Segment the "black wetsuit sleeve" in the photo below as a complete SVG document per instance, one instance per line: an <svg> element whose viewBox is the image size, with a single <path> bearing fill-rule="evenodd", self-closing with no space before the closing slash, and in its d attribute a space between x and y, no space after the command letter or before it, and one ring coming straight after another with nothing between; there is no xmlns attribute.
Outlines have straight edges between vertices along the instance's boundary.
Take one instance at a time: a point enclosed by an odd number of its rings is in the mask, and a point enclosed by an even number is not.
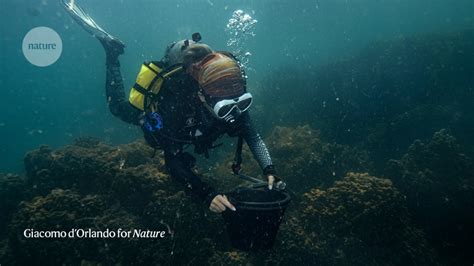
<svg viewBox="0 0 474 266"><path fill-rule="evenodd" d="M125 96L123 81L122 76L120 70L120 64L117 57L108 57L106 65L106 92L107 102L110 110L113 115L128 123L139 125L141 111L132 106L126 99Z"/></svg>
<svg viewBox="0 0 474 266"><path fill-rule="evenodd" d="M242 136L245 140L251 151L254 157L260 166L263 171L264 175L272 174L272 175L276 174L274 166L269 152L263 140L259 134L254 127L249 114L246 112L242 114L242 126L243 131Z"/></svg>
<svg viewBox="0 0 474 266"><path fill-rule="evenodd" d="M186 188L190 191L200 199L208 206L209 206L213 198L218 194L213 187L206 183L201 180L201 178L192 171L192 168L195 164L195 159L190 153L183 152L179 149L173 149L165 147L164 151L165 159L165 164L171 176L175 179L186 186Z"/></svg>

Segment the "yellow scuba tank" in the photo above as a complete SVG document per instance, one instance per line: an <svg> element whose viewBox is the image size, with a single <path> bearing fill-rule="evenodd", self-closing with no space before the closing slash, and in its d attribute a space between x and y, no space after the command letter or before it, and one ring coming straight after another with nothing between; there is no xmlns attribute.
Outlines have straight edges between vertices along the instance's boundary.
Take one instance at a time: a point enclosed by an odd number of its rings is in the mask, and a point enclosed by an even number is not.
<svg viewBox="0 0 474 266"><path fill-rule="evenodd" d="M131 89L129 97L129 101L132 105L141 110L145 111L150 103L150 99L157 95L163 85L164 81L168 79L173 75L182 71L183 69L181 64L173 66L169 68L165 69L160 62L146 62L143 63L137 76L135 85Z"/></svg>

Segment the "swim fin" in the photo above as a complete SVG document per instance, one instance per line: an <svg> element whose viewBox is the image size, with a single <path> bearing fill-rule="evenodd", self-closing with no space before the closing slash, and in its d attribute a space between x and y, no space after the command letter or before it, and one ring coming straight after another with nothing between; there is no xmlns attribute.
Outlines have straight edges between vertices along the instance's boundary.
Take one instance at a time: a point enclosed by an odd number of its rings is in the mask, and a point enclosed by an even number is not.
<svg viewBox="0 0 474 266"><path fill-rule="evenodd" d="M62 4L65 9L78 24L82 26L85 30L100 41L106 50L106 53L123 54L123 50L126 45L119 39L110 34L100 27L81 7L74 3L74 0L61 0Z"/></svg>

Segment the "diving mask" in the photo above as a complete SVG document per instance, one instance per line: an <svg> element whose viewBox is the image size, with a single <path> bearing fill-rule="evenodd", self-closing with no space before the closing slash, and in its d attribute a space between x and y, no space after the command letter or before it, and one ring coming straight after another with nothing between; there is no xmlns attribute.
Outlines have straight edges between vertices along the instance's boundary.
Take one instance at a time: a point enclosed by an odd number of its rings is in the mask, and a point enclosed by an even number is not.
<svg viewBox="0 0 474 266"><path fill-rule="evenodd" d="M226 120L227 121L229 117L236 118L233 114L237 111L238 114L245 112L251 106L253 99L251 93L246 93L235 99L225 99L217 102L214 106L213 110L214 114L217 118Z"/></svg>

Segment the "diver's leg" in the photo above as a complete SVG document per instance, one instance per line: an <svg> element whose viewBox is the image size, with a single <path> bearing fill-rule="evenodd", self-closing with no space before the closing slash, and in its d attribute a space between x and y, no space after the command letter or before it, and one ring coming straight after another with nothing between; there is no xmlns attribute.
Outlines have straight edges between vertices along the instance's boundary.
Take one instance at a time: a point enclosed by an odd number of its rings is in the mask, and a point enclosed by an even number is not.
<svg viewBox="0 0 474 266"><path fill-rule="evenodd" d="M105 83L106 91L107 102L109 109L113 115L128 123L139 125L140 123L141 111L133 107L127 100L125 96L123 80L122 75L120 69L120 63L118 59L119 53L111 47L104 46L106 53L106 85Z"/></svg>
<svg viewBox="0 0 474 266"><path fill-rule="evenodd" d="M125 95L122 75L120 69L120 63L117 56L109 55L106 49L106 82L105 87L106 91L107 103L111 112L114 116L118 116L120 113L120 106L121 106L120 102L124 101Z"/></svg>
<svg viewBox="0 0 474 266"><path fill-rule="evenodd" d="M191 154L180 151L172 151L166 147L164 148L165 164L167 169L171 176L178 181L186 186L186 188L203 201L209 206L212 200L217 194L212 186L202 181L201 178L192 171L192 168L195 162L195 158Z"/></svg>
<svg viewBox="0 0 474 266"><path fill-rule="evenodd" d="M135 124L139 124L139 110L135 109L126 101L122 76L120 70L120 64L118 59L119 55L123 54L125 45L121 40L108 33L95 22L93 18L88 15L83 9L72 1L68 0L62 0L63 7L80 26L89 33L100 41L105 50L106 56L106 92L107 100L111 113L126 122Z"/></svg>

